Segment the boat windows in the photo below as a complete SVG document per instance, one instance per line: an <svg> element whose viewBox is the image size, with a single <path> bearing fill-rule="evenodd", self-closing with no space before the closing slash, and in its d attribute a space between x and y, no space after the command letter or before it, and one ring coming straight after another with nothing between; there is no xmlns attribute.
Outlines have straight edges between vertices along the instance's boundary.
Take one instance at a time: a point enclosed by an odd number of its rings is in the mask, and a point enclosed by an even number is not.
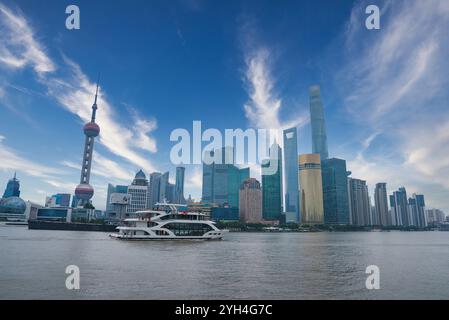
<svg viewBox="0 0 449 320"><path fill-rule="evenodd" d="M197 220L197 216L196 215L182 214L169 214L171 215L167 215L160 218L162 220Z"/></svg>
<svg viewBox="0 0 449 320"><path fill-rule="evenodd" d="M201 236L208 232L212 230L212 227L206 224L196 223L169 223L163 227L166 228L172 231L175 235L180 236Z"/></svg>

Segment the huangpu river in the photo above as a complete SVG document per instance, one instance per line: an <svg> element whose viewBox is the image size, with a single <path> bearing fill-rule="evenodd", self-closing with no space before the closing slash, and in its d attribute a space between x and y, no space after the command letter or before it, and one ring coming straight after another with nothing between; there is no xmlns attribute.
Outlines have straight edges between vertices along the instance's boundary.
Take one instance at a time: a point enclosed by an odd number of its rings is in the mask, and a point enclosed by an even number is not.
<svg viewBox="0 0 449 320"><path fill-rule="evenodd" d="M23 226L12 226L0 225L0 299L7 299L449 299L449 232L407 232L275 233L230 233L221 241L159 242L155 241L127 242L108 238L108 233L30 230ZM68 290L65 283L68 276L65 272L68 265L78 265L80 273L80 290ZM379 267L380 290L367 290L365 283L368 276L365 272L368 265L375 265Z"/></svg>

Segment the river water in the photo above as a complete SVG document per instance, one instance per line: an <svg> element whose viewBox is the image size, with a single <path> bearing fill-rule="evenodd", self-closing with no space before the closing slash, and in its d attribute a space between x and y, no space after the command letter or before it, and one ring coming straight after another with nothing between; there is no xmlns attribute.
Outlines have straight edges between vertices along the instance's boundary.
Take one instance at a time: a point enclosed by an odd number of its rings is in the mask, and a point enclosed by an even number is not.
<svg viewBox="0 0 449 320"><path fill-rule="evenodd" d="M110 239L106 233L61 231L29 230L25 227L0 225L0 299L7 299L449 299L449 232L386 232L310 233L229 233L223 241L175 241L159 242L155 241L129 242ZM67 275L65 271L68 265L77 265L80 271L80 290L68 290L65 285ZM377 265L380 271L380 290L367 290L365 283L368 276L365 272L368 265Z"/></svg>

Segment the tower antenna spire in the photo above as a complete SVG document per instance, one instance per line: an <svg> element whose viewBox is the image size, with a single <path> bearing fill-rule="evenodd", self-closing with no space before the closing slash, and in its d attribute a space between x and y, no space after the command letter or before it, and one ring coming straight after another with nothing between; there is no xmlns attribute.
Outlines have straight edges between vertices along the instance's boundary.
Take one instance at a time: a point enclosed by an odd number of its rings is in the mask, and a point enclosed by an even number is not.
<svg viewBox="0 0 449 320"><path fill-rule="evenodd" d="M100 73L98 73L98 75L96 89L94 103L92 107L93 111L92 110L92 115L91 122L95 122L97 106L97 100L99 88L100 77Z"/></svg>
<svg viewBox="0 0 449 320"><path fill-rule="evenodd" d="M98 93L100 78L100 72L98 73L97 84L96 88L95 99L94 103L96 106Z"/></svg>

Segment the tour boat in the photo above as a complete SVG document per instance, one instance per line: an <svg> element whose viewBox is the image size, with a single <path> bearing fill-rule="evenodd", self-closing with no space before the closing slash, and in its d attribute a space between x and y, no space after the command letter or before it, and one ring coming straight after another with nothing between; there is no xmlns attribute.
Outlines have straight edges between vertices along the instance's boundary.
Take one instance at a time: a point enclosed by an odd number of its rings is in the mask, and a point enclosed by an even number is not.
<svg viewBox="0 0 449 320"><path fill-rule="evenodd" d="M117 227L118 233L110 234L110 237L123 240L217 240L222 239L224 235L229 230L221 230L216 227L214 222L207 219L205 214L194 212L188 212L186 206L182 205L163 203L157 203L154 210L146 210L136 212L135 217L124 219L122 225Z"/></svg>

